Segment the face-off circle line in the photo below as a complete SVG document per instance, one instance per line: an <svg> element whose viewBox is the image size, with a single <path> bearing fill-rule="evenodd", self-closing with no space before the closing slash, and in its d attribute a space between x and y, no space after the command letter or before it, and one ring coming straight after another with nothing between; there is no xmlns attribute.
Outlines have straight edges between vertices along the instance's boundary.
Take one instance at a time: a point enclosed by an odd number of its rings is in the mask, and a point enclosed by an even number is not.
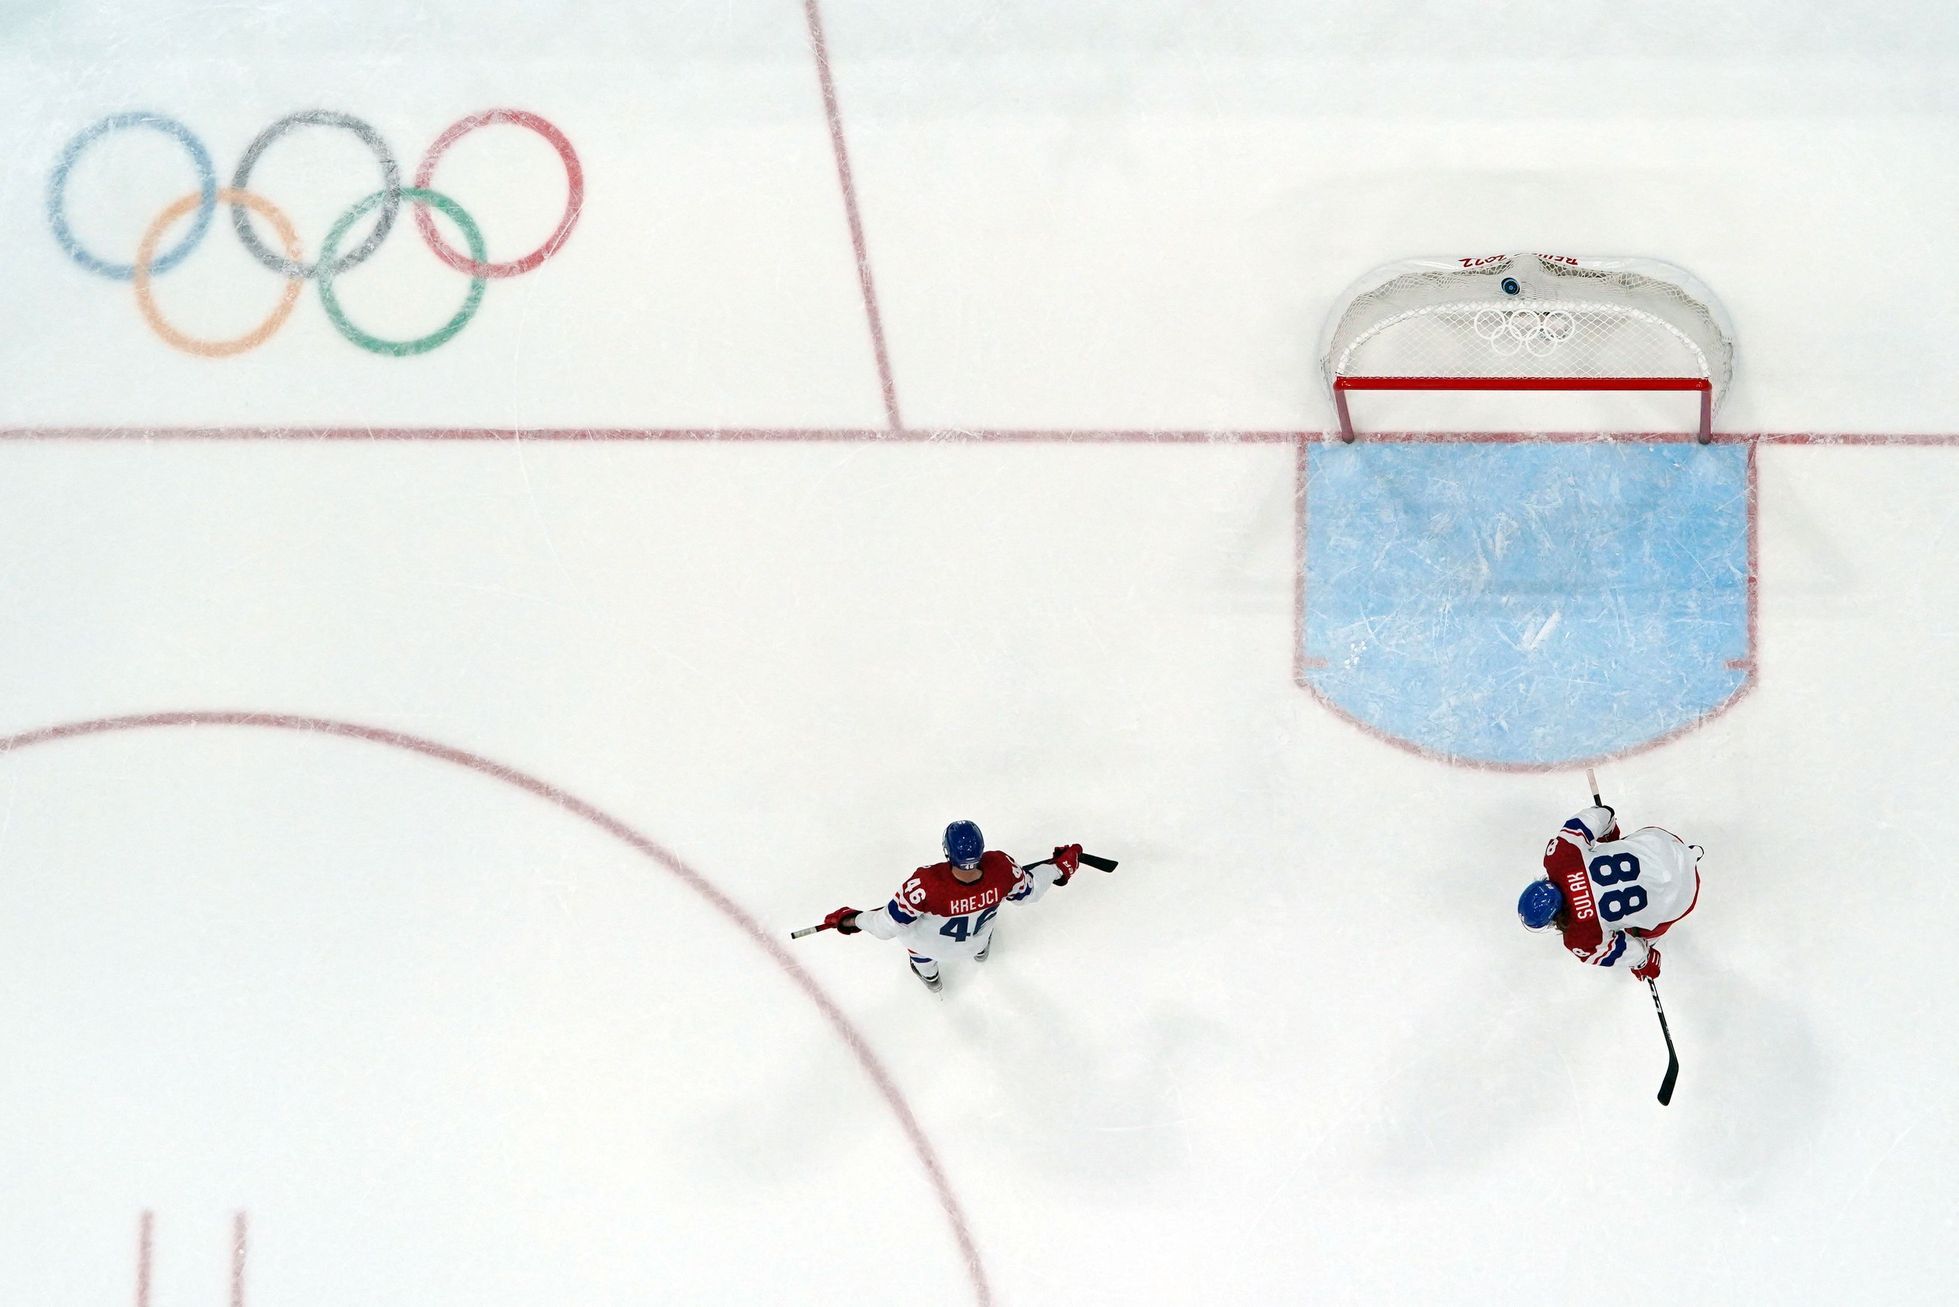
<svg viewBox="0 0 1959 1307"><path fill-rule="evenodd" d="M473 261L452 249L443 240L425 206L416 206L415 224L434 253L451 267L475 277L503 278L520 275L534 269L560 250L581 214L584 198L583 168L568 138L555 125L538 115L519 109L495 108L465 117L449 127L432 143L417 169L414 187L427 190L439 160L457 140L478 128L497 123L508 123L528 128L544 138L558 154L565 170L568 188L566 206L556 230L536 249L518 259L497 263L486 263L480 250Z"/></svg>
<svg viewBox="0 0 1959 1307"><path fill-rule="evenodd" d="M168 206L147 230L139 246L132 281L140 313L159 337L178 350L202 357L227 357L252 350L276 333L289 316L297 300L304 277L289 273L280 301L260 324L242 336L222 341L205 341L180 331L164 319L151 291L151 255L168 227L200 202L200 194L193 192ZM247 207L269 220L296 263L300 248L297 233L285 214L261 196L235 187L218 190L215 200L232 204L235 212Z"/></svg>
<svg viewBox="0 0 1959 1307"><path fill-rule="evenodd" d="M287 114L260 132L245 151L234 173L232 189L248 192L251 173L269 146L297 126L339 127L354 134L374 152L381 165L385 202L375 227L364 242L337 261L331 272L336 275L355 267L375 253L392 228L399 210L400 175L399 164L376 128L353 115L321 108ZM305 264L297 256L282 258L264 246L252 228L244 205L232 205L233 227L248 252L262 265L279 275L316 279L321 263Z"/></svg>
<svg viewBox="0 0 1959 1307"><path fill-rule="evenodd" d="M351 322L334 292L333 252L352 224L390 193L381 190L356 203L335 225L322 247L318 264L323 270L317 279L322 305L335 328L352 343L372 353L399 358L427 352L451 340L470 320L479 308L487 284L483 276L473 275L463 304L449 322L428 335L406 341L395 341L372 335ZM430 204L440 209L461 227L472 252L479 264L486 252L481 232L469 215L453 199L420 186L398 189L397 197L415 201L418 222L432 222L425 213Z"/></svg>
<svg viewBox="0 0 1959 1307"><path fill-rule="evenodd" d="M149 270L153 274L167 271L181 262L196 248L208 229L216 204L217 181L210 154L199 138L181 121L153 111L133 111L106 116L78 133L66 144L49 178L45 209L55 238L72 260L85 269L117 280L134 280L136 265L114 263L94 255L83 246L70 227L65 214L65 193L71 170L84 151L102 137L133 127L149 127L175 139L190 153L199 188L199 213L185 237L176 247L154 260Z"/></svg>
<svg viewBox="0 0 1959 1307"><path fill-rule="evenodd" d="M848 1048L885 1103L922 1168L947 1224L977 1307L991 1307L993 1296L979 1247L941 1159L888 1068L834 998L778 938L713 881L625 821L561 787L480 754L404 732L341 720L271 712L224 710L169 711L72 721L0 736L0 761L23 748L111 733L162 728L241 727L316 734L384 746L465 769L516 788L606 833L658 866L708 904L736 932L768 956L815 1007Z"/></svg>

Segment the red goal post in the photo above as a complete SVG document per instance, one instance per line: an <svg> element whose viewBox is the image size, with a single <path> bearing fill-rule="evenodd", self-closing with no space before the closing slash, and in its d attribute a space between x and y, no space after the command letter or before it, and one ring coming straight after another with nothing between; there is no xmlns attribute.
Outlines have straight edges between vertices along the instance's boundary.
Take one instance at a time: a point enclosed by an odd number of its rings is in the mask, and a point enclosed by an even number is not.
<svg viewBox="0 0 1959 1307"><path fill-rule="evenodd" d="M1711 440L1713 414L1733 375L1735 345L1727 314L1707 287L1685 270L1661 260L1519 254L1456 258L1417 258L1383 266L1357 281L1337 301L1322 337L1320 357L1346 442L1356 438L1347 395L1353 391L1678 391L1699 393L1699 439Z"/></svg>

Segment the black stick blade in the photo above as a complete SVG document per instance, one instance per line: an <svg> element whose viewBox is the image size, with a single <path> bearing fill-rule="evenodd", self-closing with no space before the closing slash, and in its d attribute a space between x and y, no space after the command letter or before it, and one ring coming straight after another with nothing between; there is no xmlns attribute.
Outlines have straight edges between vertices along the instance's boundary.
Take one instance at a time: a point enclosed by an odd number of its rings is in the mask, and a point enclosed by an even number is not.
<svg viewBox="0 0 1959 1307"><path fill-rule="evenodd" d="M1662 1106L1670 1104L1679 1070L1679 1061L1655 980L1648 978L1647 983L1655 1008L1669 1057L1668 1067L1658 1094L1658 1100Z"/></svg>
<svg viewBox="0 0 1959 1307"><path fill-rule="evenodd" d="M1119 864L1116 860L1085 853L1080 855L1081 862L1094 868L1106 872L1113 872Z"/></svg>

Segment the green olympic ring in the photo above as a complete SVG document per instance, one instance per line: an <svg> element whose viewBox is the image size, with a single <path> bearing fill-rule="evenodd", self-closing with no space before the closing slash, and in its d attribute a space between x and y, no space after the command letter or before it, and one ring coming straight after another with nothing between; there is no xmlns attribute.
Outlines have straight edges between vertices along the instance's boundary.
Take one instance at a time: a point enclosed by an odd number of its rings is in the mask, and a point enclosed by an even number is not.
<svg viewBox="0 0 1959 1307"><path fill-rule="evenodd" d="M357 202L330 230L317 259L317 281L324 310L337 330L353 344L378 355L402 357L420 354L441 346L462 330L479 308L487 283L483 276L473 275L463 304L446 324L426 336L404 341L396 341L374 336L352 323L341 306L333 288L338 272L335 257L340 243L354 223L378 205L391 200L407 200L439 209L461 228L476 266L485 264L486 246L477 225L454 200L430 189L407 186L396 191L380 190Z"/></svg>
<svg viewBox="0 0 1959 1307"><path fill-rule="evenodd" d="M491 108L456 121L430 146L415 175L416 187L400 188L398 163L377 131L363 121L332 110L310 110L289 114L259 134L245 152L232 186L223 190L233 207L234 225L249 254L289 280L310 277L320 281L323 304L338 333L371 353L400 357L422 354L452 339L480 308L486 280L525 274L559 252L583 209L584 171L571 144L553 124L535 114L512 108ZM180 264L204 237L221 196L208 150L189 128L171 118L147 111L110 115L86 129L67 143L48 182L47 218L60 247L83 269L135 284L139 307L152 328L172 347L204 356L227 355L258 346L272 331L255 331L234 341L202 341L166 324L151 294L152 278ZM505 262L488 263L478 227L452 200L430 189L433 173L446 151L465 135L494 124L510 124L535 132L558 154L567 178L566 207L553 233L528 254ZM152 226L146 250L135 264L115 264L83 248L68 222L66 207L68 178L78 158L100 137L138 127L153 129L179 140L190 155L199 186L188 202L175 201ZM335 226L323 253L329 264L323 277L318 262L304 262L293 240L281 238L287 252L282 256L260 241L246 215L247 209L269 215L269 202L246 189L253 169L272 142L301 125L349 129L370 147L380 161L383 189L361 202ZM445 263L473 278L463 306L447 324L425 337L400 342L376 336L352 325L334 292L333 282L375 251L390 228L404 194L410 198L416 224L429 248ZM471 258L459 253L436 232L431 206L451 216L466 233ZM381 206L374 228L356 248L337 257L351 224ZM155 243L194 208L190 230L176 246L158 253ZM284 321L284 307L268 319L274 329Z"/></svg>

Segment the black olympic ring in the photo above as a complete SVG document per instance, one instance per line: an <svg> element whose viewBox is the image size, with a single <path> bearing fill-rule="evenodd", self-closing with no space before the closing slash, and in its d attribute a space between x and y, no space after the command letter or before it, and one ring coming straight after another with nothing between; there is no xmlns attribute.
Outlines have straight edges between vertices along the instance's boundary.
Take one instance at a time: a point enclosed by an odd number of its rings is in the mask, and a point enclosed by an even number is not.
<svg viewBox="0 0 1959 1307"><path fill-rule="evenodd" d="M314 280L330 321L345 339L370 352L398 356L424 353L447 342L470 320L481 300L486 279L517 277L559 253L581 214L584 195L583 168L570 142L553 123L523 109L492 108L459 119L439 136L421 159L414 187L402 187L399 164L377 130L353 115L322 109L294 112L274 122L249 144L228 187L219 188L207 149L189 129L174 119L147 111L112 114L80 132L65 145L49 178L46 211L55 239L73 261L89 272L134 283L139 310L159 336L176 348L211 358L240 353L260 345L286 320L301 281ZM451 145L473 131L499 122L519 126L540 136L559 157L567 178L565 210L552 234L528 254L503 262L489 262L478 227L454 200L429 188L434 168ZM199 188L167 205L146 231L133 264L114 264L83 247L67 222L65 210L68 176L80 155L105 135L143 127L176 138L190 154ZM269 146L294 127L311 125L349 130L372 150L380 164L383 186L357 202L334 226L315 263L304 262L289 222L271 202L249 190L250 175ZM413 206L422 239L441 260L470 277L472 285L461 309L439 330L407 342L379 338L350 323L333 293L334 279L369 258L392 230L404 199ZM190 337L163 320L150 288L153 276L179 265L201 242L219 202L231 205L234 229L255 261L289 281L284 300L258 328L234 340L208 341ZM462 230L470 250L466 255L445 243L427 211L438 208ZM374 228L360 245L336 257L340 241L363 215L379 208ZM265 245L253 228L248 209L272 223L287 251L283 255ZM157 248L171 226L190 215L190 229L176 245L160 253Z"/></svg>
<svg viewBox="0 0 1959 1307"><path fill-rule="evenodd" d="M376 129L358 117L330 110L316 109L289 114L273 123L250 143L240 161L231 184L233 191L248 192L250 175L268 146L295 126L312 125L343 128L355 134L380 159L384 197L374 229L361 244L333 262L328 276L338 276L363 262L377 250L394 223L400 206L400 175L397 161ZM306 263L280 255L263 244L252 227L249 213L245 205L234 200L231 205L232 223L242 243L259 263L281 276L315 280L319 272L318 263Z"/></svg>

